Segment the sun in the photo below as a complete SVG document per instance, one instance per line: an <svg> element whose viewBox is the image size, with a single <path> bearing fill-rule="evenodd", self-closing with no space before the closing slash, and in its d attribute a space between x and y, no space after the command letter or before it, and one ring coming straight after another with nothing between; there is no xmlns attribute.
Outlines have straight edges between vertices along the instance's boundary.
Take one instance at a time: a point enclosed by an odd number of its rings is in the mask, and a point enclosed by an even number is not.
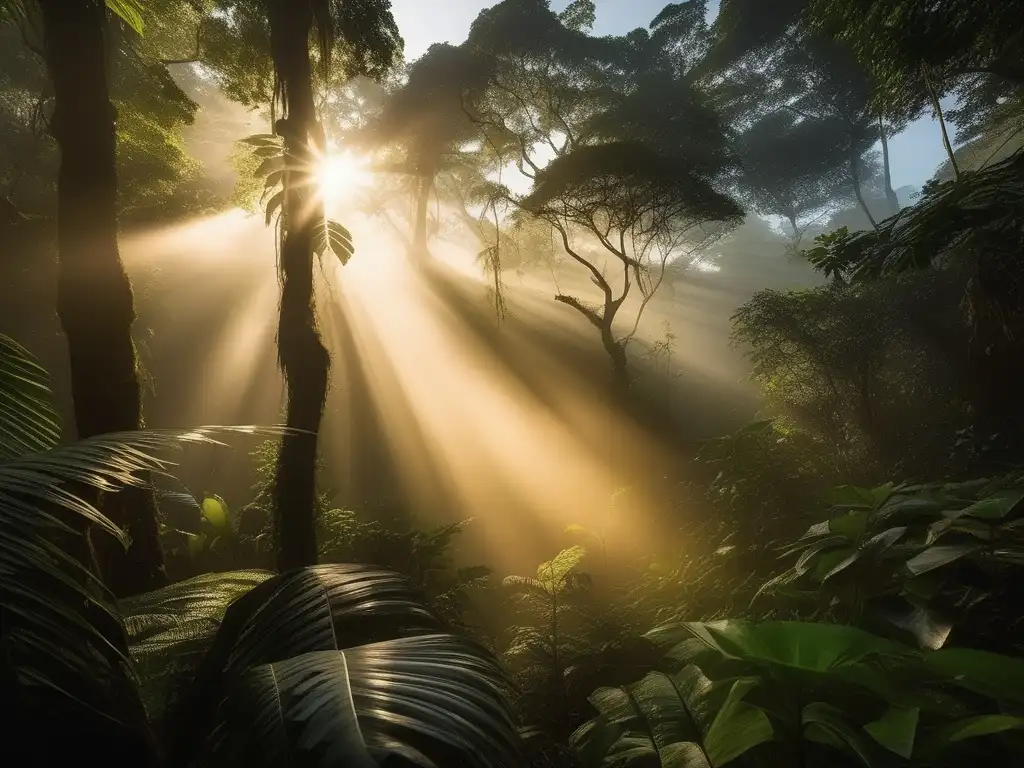
<svg viewBox="0 0 1024 768"><path fill-rule="evenodd" d="M373 176L369 168L369 158L359 156L347 151L329 153L321 159L318 166L317 177L320 190L325 202L337 202L350 198L357 191L371 185Z"/></svg>

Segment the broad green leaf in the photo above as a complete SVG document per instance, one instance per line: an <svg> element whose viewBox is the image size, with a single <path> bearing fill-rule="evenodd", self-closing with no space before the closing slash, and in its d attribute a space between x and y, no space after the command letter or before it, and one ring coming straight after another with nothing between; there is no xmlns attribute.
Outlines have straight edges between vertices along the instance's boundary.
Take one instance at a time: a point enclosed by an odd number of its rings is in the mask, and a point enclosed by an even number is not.
<svg viewBox="0 0 1024 768"><path fill-rule="evenodd" d="M364 741L356 713L346 655L341 650L309 653L247 670L230 688L221 706L222 723L207 760L212 764L248 765L252 768L302 764L311 768L343 765L355 768L374 768L378 765Z"/></svg>
<svg viewBox="0 0 1024 768"><path fill-rule="evenodd" d="M812 702L804 707L802 713L802 721L804 725L813 725L826 731L831 737L826 743L833 745L840 741L868 768L872 768L875 764L869 742L863 738L846 719L843 711L829 704L821 702Z"/></svg>
<svg viewBox="0 0 1024 768"><path fill-rule="evenodd" d="M917 708L891 706L882 717L864 726L864 730L877 742L887 749L904 758L909 760L912 756L920 712Z"/></svg>
<svg viewBox="0 0 1024 768"><path fill-rule="evenodd" d="M993 714L970 717L960 720L943 727L932 735L933 739L943 744L953 743L967 739L996 734L1010 730L1024 729L1024 718L1005 714Z"/></svg>
<svg viewBox="0 0 1024 768"><path fill-rule="evenodd" d="M229 528L229 517L226 505L219 497L211 496L204 498L201 505L202 513L205 519L215 528L222 531Z"/></svg>
<svg viewBox="0 0 1024 768"><path fill-rule="evenodd" d="M829 500L835 507L855 509L874 509L876 502L876 495L872 490L849 485L835 487L829 494Z"/></svg>
<svg viewBox="0 0 1024 768"><path fill-rule="evenodd" d="M866 542L856 551L839 561L820 579L824 582L839 573L863 557L876 557L893 545L906 533L906 527L898 527L889 529L874 536Z"/></svg>
<svg viewBox="0 0 1024 768"><path fill-rule="evenodd" d="M760 744L772 739L773 735L772 725L764 711L743 701L744 697L760 684L756 678L744 678L738 680L733 684L725 701L712 722L705 740L706 750L715 768L725 765Z"/></svg>
<svg viewBox="0 0 1024 768"><path fill-rule="evenodd" d="M958 544L956 545L939 545L930 547L906 562L905 567L909 574L916 577L952 563L979 550L981 545L973 544Z"/></svg>
<svg viewBox="0 0 1024 768"><path fill-rule="evenodd" d="M962 511L962 515L992 521L1002 519L1017 507L1024 498L1024 490L1014 489L1008 489L995 493L991 496L973 504Z"/></svg>
<svg viewBox="0 0 1024 768"><path fill-rule="evenodd" d="M732 659L813 673L821 673L855 665L862 660L878 657L903 658L912 652L907 647L897 642L878 637L852 626L806 622L766 622L758 624L735 620L725 620L711 623L685 622L662 626L645 634L654 641L675 644L689 643L687 651L699 655L713 653Z"/></svg>
<svg viewBox="0 0 1024 768"><path fill-rule="evenodd" d="M999 701L1024 703L1024 659L972 649L960 648L947 648L925 655L926 662L959 686Z"/></svg>
<svg viewBox="0 0 1024 768"><path fill-rule="evenodd" d="M829 530L835 533L841 534L854 541L858 540L863 534L870 518L870 511L866 510L856 510L834 517L829 520Z"/></svg>

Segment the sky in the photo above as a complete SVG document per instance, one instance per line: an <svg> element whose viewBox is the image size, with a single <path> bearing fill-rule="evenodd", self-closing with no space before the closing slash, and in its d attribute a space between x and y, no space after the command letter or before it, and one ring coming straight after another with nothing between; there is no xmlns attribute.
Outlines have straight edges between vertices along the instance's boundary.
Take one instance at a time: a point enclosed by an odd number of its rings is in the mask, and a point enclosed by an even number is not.
<svg viewBox="0 0 1024 768"><path fill-rule="evenodd" d="M466 38L471 24L480 11L495 4L498 0L392 0L394 15L404 39L407 59L412 60L422 55L431 44L438 42L461 43ZM890 162L894 188L909 185L920 187L946 158L937 121L927 116L910 125L906 131L890 140ZM600 35L624 33L641 26L647 27L669 0L596 0L597 15L594 33ZM560 11L570 0L553 0L552 7ZM712 13L717 12L717 0L711 0Z"/></svg>

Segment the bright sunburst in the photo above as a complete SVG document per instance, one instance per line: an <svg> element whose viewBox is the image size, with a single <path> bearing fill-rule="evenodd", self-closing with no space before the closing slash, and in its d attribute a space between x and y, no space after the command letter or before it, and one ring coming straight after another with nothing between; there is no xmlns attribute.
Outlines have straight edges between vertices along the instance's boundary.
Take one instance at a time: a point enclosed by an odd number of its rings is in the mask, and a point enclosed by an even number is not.
<svg viewBox="0 0 1024 768"><path fill-rule="evenodd" d="M369 159L355 155L350 152L344 151L327 154L320 162L317 175L322 195L326 202L336 202L351 197L358 189L368 187L372 182L372 174L369 168Z"/></svg>

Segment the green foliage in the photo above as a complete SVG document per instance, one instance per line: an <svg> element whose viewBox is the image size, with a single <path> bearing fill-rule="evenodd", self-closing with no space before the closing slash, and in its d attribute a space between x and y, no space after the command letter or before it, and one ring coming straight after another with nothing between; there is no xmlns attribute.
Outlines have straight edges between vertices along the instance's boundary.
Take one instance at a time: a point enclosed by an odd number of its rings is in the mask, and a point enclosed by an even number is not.
<svg viewBox="0 0 1024 768"><path fill-rule="evenodd" d="M993 481L897 486L887 485L872 490L849 487L838 488L829 520L814 525L785 551L786 557L798 557L791 568L765 585L765 589L796 589L830 604L840 618L913 640L923 648L936 649L961 635L977 647L997 642L999 624L1013 620L1006 585L1014 581L1024 563L1024 540L1020 535L1024 495L1017 475ZM995 647L1020 653L1019 644Z"/></svg>
<svg viewBox="0 0 1024 768"><path fill-rule="evenodd" d="M748 350L755 378L773 412L782 416L786 429L808 432L820 456L816 464L833 481L873 478L893 471L921 477L952 461L954 433L965 425L966 416L956 397L965 337L954 307L961 287L954 275L931 274L850 286L838 284L811 290L786 292L762 291L734 315L734 339Z"/></svg>
<svg viewBox="0 0 1024 768"><path fill-rule="evenodd" d="M1020 37L1007 32L1024 9L1018 2L1006 2L981 14L970 0L944 0L940 2L860 0L841 2L830 0L812 0L808 5L808 20L823 31L849 43L863 64L871 69L877 82L876 102L887 111L912 115L929 99L928 90L936 86L943 94L953 86L957 78L971 73L984 72L1019 86L1024 75L1020 68L1022 54Z"/></svg>
<svg viewBox="0 0 1024 768"><path fill-rule="evenodd" d="M574 702L570 689L570 668L579 661L587 646L586 639L581 633L583 616L583 599L590 587L590 577L578 570L587 552L579 545L561 551L551 560L539 565L534 576L509 576L504 579L504 586L515 593L520 611L508 646L503 655L521 692L519 702L520 710L530 724L542 727L547 734L557 740L566 739L571 729L576 712L571 711Z"/></svg>
<svg viewBox="0 0 1024 768"><path fill-rule="evenodd" d="M660 764L684 768L717 768L772 737L772 727L765 713L742 700L755 682L743 678L725 686L725 702L715 702L715 685L695 666L691 664L675 675L653 671L637 683L619 688L599 688L590 698L600 715L573 733L573 742L586 766L638 765L651 764L652 758Z"/></svg>
<svg viewBox="0 0 1024 768"><path fill-rule="evenodd" d="M112 40L108 79L111 96L118 111L118 171L122 210L126 218L167 216L171 213L193 213L211 208L216 201L202 178L200 165L185 150L182 131L192 123L197 107L158 59L164 39L134 38L134 34L112 28L108 37ZM44 41L40 23L34 11L27 17L0 25L0 136L4 137L0 165L0 178L5 192L20 209L32 215L52 215L55 209L55 190L52 181L57 175L58 151L48 132L49 115L52 110L52 93L43 58ZM119 4L127 12L137 4L128 2Z"/></svg>
<svg viewBox="0 0 1024 768"><path fill-rule="evenodd" d="M317 4L316 20L318 43L311 52L315 90L322 97L339 90L352 78L362 75L377 79L387 76L400 61L403 43L392 15L390 0L330 0ZM202 21L202 59L229 98L251 108L268 108L275 96L275 82L267 7L264 0L214 0L212 11Z"/></svg>
<svg viewBox="0 0 1024 768"><path fill-rule="evenodd" d="M743 756L746 764L769 765L799 757L811 764L882 766L896 764L894 755L935 765L955 765L961 755L958 736L997 734L1020 728L1020 719L990 711L994 706L1009 705L1006 688L992 689L987 664L1000 664L1014 680L1024 672L1018 660L977 652L959 656L943 651L926 654L848 626L792 622L749 623L726 621L667 625L648 634L670 648L668 657L684 666L677 674L653 673L632 687L599 690L593 698L600 715L574 734L588 765L629 765L652 752L659 765L721 766ZM990 756L1012 747L1012 740L1000 744L998 737L983 747ZM973 699L966 691L985 691L989 699ZM991 709L985 714L972 714L972 708Z"/></svg>

